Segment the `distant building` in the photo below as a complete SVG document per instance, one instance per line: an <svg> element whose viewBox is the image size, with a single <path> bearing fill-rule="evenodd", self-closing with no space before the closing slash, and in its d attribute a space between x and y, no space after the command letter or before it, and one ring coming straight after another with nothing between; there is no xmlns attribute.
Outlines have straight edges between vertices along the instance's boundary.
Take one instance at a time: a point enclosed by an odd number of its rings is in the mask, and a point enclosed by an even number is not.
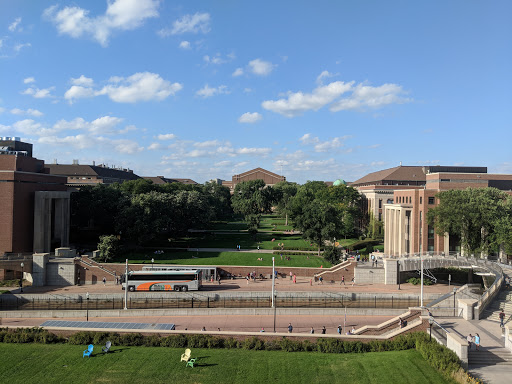
<svg viewBox="0 0 512 384"><path fill-rule="evenodd" d="M43 161L32 157L32 144L22 142L16 137L1 137L0 142L0 255L7 253L20 253L47 252L58 247L67 247L69 242L69 235L70 199L67 190L65 177L48 174Z"/></svg>
<svg viewBox="0 0 512 384"><path fill-rule="evenodd" d="M276 184L281 181L286 181L285 177L266 170L262 168L255 168L255 169L236 175L232 176L232 182L222 180L222 185L230 188L231 193L233 193L235 188L238 183L246 181L257 180L263 180L267 186L272 186Z"/></svg>
<svg viewBox="0 0 512 384"><path fill-rule="evenodd" d="M80 165L76 159L72 164L49 164L45 165L50 174L63 176L67 177L67 186L79 188L88 185L93 186L97 184L108 184L121 183L125 181L141 179L141 177L133 173L133 171L129 169L108 167L108 166L102 164L97 166L95 164L91 165Z"/></svg>

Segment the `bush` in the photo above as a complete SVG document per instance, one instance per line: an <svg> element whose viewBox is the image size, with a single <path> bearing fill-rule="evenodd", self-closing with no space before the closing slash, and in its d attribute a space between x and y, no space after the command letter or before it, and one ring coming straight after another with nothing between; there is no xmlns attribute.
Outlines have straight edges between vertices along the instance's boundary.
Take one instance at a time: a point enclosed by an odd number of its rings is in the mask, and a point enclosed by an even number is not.
<svg viewBox="0 0 512 384"><path fill-rule="evenodd" d="M120 338L121 345L128 346L140 346L144 344L144 337L142 334L138 333L130 333L126 334L122 334Z"/></svg>
<svg viewBox="0 0 512 384"><path fill-rule="evenodd" d="M333 247L329 247L324 251L323 255L324 259L325 259L335 265L339 264L341 256L341 251L339 248Z"/></svg>
<svg viewBox="0 0 512 384"><path fill-rule="evenodd" d="M407 282L414 285L418 285L421 284L421 278L412 277L407 280ZM429 278L425 278L424 276L424 280L423 284L426 285L431 285L433 284L431 280Z"/></svg>
<svg viewBox="0 0 512 384"><path fill-rule="evenodd" d="M360 240L346 247L349 251L360 250L369 246L369 245L373 246L378 245L382 242L378 240L369 239L365 239L367 240Z"/></svg>
<svg viewBox="0 0 512 384"><path fill-rule="evenodd" d="M81 331L71 335L68 339L68 343L75 345L87 345L92 343L94 335L92 332Z"/></svg>

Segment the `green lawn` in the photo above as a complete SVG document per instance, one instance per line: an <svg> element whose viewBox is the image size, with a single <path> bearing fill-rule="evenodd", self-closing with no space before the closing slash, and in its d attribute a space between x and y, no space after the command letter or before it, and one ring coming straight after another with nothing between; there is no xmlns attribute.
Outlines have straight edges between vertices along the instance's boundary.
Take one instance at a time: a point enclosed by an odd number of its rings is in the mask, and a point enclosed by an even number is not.
<svg viewBox="0 0 512 384"><path fill-rule="evenodd" d="M123 259L128 258L130 263L150 263L153 257L156 264L202 265L229 265L252 266L272 266L272 256L276 257L276 266L281 267L320 267L321 265L325 268L329 268L333 265L325 260L313 254L309 256L301 255L291 255L289 260L281 259L279 255L274 255L266 253L222 252L169 252L167 251L162 254L155 255L149 252L147 257L142 253L131 253L123 255ZM262 261L256 260L262 257Z"/></svg>
<svg viewBox="0 0 512 384"><path fill-rule="evenodd" d="M314 352L257 351L217 349L192 349L192 357L198 357L198 365L193 368L186 368L184 363L179 361L184 349L140 347L112 347L112 353L105 355L98 353L100 347L96 346L92 358L82 358L82 351L87 347L62 344L51 345L33 344L12 344L0 343L0 355L2 359L0 366L0 377L2 383L56 383L60 384L85 383L178 383L182 384L191 383L235 383L330 383L392 384L405 383L419 384L428 383L450 383L425 361L416 350L359 354L325 354Z"/></svg>

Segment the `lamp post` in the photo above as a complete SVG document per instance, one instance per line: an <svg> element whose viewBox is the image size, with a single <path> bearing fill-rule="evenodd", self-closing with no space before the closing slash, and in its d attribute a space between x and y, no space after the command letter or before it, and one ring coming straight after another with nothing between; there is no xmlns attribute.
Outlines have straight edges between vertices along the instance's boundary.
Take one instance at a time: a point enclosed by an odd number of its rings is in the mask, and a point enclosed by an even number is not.
<svg viewBox="0 0 512 384"><path fill-rule="evenodd" d="M276 300L275 281L275 257L272 257L272 265L273 263L272 270L272 306L274 310L273 331L276 332Z"/></svg>
<svg viewBox="0 0 512 384"><path fill-rule="evenodd" d="M401 289L400 284L400 262L401 261L397 260L398 276L398 290L400 290Z"/></svg>
<svg viewBox="0 0 512 384"><path fill-rule="evenodd" d="M434 321L432 317L433 316L429 316L428 322L429 320L430 334L430 342L432 338L432 326Z"/></svg>
<svg viewBox="0 0 512 384"><path fill-rule="evenodd" d="M456 314L456 296L457 288L453 288L453 292L454 304L454 313L453 315L455 318Z"/></svg>
<svg viewBox="0 0 512 384"><path fill-rule="evenodd" d="M86 320L88 323L88 315L89 299L89 294L90 293L86 292Z"/></svg>
<svg viewBox="0 0 512 384"><path fill-rule="evenodd" d="M154 258L151 259L152 267L152 271L154 269L153 266L154 262Z"/></svg>
<svg viewBox="0 0 512 384"><path fill-rule="evenodd" d="M22 269L21 279L20 277L20 291L22 294L23 290L23 282L24 268L24 264L22 261L20 265Z"/></svg>

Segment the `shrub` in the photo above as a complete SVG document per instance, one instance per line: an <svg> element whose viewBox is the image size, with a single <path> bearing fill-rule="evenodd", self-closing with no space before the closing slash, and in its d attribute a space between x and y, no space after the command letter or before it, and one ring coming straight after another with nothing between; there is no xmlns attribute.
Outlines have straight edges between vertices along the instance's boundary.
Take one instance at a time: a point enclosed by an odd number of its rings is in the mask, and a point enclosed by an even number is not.
<svg viewBox="0 0 512 384"><path fill-rule="evenodd" d="M158 335L152 335L144 338L144 346L149 347L159 347L161 342L161 337Z"/></svg>
<svg viewBox="0 0 512 384"><path fill-rule="evenodd" d="M279 343L281 348L283 351L292 352L297 352L304 351L303 346L301 341L291 340L285 337L282 338Z"/></svg>
<svg viewBox="0 0 512 384"><path fill-rule="evenodd" d="M126 334L122 334L120 340L121 338L121 345L128 346L140 346L144 344L144 336L141 335L143 334L137 333L130 333Z"/></svg>
<svg viewBox="0 0 512 384"><path fill-rule="evenodd" d="M182 348L187 346L187 338L185 335L181 334L179 335L173 335L161 338L160 345L160 346L164 347L175 348Z"/></svg>
<svg viewBox="0 0 512 384"><path fill-rule="evenodd" d="M87 345L92 343L94 335L93 333L85 331L81 331L72 335L68 338L68 342L69 344L78 345Z"/></svg>
<svg viewBox="0 0 512 384"><path fill-rule="evenodd" d="M224 347L229 349L233 349L240 348L240 342L237 340L233 338L228 338L224 340Z"/></svg>

